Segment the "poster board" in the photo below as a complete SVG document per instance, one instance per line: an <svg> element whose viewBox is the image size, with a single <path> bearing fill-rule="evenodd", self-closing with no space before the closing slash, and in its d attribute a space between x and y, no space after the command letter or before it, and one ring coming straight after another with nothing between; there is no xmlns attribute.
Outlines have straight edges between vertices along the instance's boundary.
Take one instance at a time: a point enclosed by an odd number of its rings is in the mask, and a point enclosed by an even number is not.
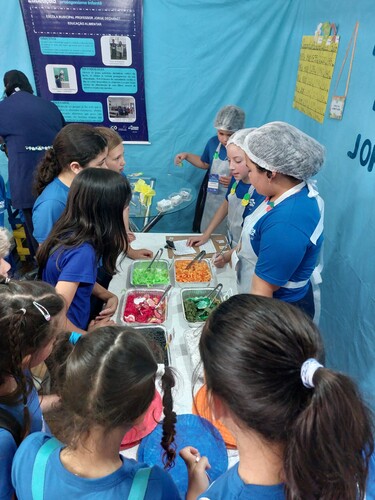
<svg viewBox="0 0 375 500"><path fill-rule="evenodd" d="M303 36L302 40L295 92L292 106L320 123L323 123L327 105L329 92L336 59L339 43L339 36Z"/></svg>
<svg viewBox="0 0 375 500"><path fill-rule="evenodd" d="M148 142L148 134L145 101L143 50L143 0L46 0L40 1L20 0L21 8L28 41L36 86L38 95L55 103L59 108L67 122L78 122L111 127L118 132L125 142L136 143Z"/></svg>

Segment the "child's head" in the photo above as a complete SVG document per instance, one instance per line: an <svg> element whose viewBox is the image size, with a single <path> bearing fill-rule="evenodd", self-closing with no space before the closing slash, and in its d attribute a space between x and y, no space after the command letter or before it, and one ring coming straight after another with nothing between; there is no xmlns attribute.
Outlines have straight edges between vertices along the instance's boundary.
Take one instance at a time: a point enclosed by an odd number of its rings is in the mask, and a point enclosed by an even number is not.
<svg viewBox="0 0 375 500"><path fill-rule="evenodd" d="M0 276L6 277L8 272L10 269L10 264L4 259L9 253L10 248L11 244L11 238L10 234L7 229L0 227Z"/></svg>
<svg viewBox="0 0 375 500"><path fill-rule="evenodd" d="M227 105L220 109L217 114L214 121L214 126L217 130L218 139L222 145L226 146L227 143L232 134L238 130L243 128L245 119L245 115L244 111L240 108L236 106L232 105Z"/></svg>
<svg viewBox="0 0 375 500"><path fill-rule="evenodd" d="M244 141L245 137L255 129L253 128L248 128L239 130L232 135L229 139L227 143L227 153L231 175L238 181L242 181L249 184L249 172L248 168L246 164L246 154L242 148Z"/></svg>
<svg viewBox="0 0 375 500"><path fill-rule="evenodd" d="M114 129L106 127L95 127L99 132L107 141L108 150L108 154L105 162L108 169L113 170L120 173L124 170L125 163L124 156L124 149L123 142L121 137Z"/></svg>
<svg viewBox="0 0 375 500"><path fill-rule="evenodd" d="M367 451L370 455L374 446L369 414L362 402L353 383L348 377L323 367L318 369L311 377L313 387L307 388L301 377L301 367L308 358L323 359L323 347L317 327L297 308L277 300L248 294L235 295L219 306L210 316L204 326L200 342L200 350L208 389L216 402L214 408L225 416L224 423L236 429L254 433L264 445L277 444L283 449L283 472L288 493L287 498L356 498L357 483L362 492L365 486Z"/></svg>
<svg viewBox="0 0 375 500"><path fill-rule="evenodd" d="M47 151L42 161L38 166L36 175L35 188L37 195L41 194L45 187L64 171L68 171L76 174L83 169L87 167L106 167L105 162L107 154L107 141L99 132L96 128L86 124L73 123L65 126L56 136L53 143L53 147Z"/></svg>
<svg viewBox="0 0 375 500"><path fill-rule="evenodd" d="M110 274L114 274L116 267L116 261L119 255L127 250L127 236L124 221L124 213L130 203L131 195L131 188L127 179L108 169L88 168L81 171L73 180L68 196L66 207L62 215L55 225L47 239L40 248L38 254L38 261L41 267L44 267L53 248L77 246L85 242L91 243L95 250L98 257L103 259L103 265Z"/></svg>
<svg viewBox="0 0 375 500"><path fill-rule="evenodd" d="M92 427L100 426L105 433L117 428L122 428L124 434L143 417L155 396L155 382L158 365L150 348L141 333L131 328L111 326L97 329L92 332L82 336L73 345L68 339L70 334L63 334L56 344L52 357L52 361L59 394L61 395L64 419L68 418L69 425L66 425L65 439L68 446L75 448L79 440L89 432ZM174 459L175 451L169 448L173 441L175 417L172 406L171 389L174 385L173 372L166 366L162 381L164 394L163 401L165 418L163 426L163 447L166 451L168 464Z"/></svg>
<svg viewBox="0 0 375 500"><path fill-rule="evenodd" d="M52 286L44 282L30 281L10 281L9 283L0 285L0 386L4 384L9 376L16 380L17 388L12 394L0 396L0 403L16 404L20 400L24 403L26 415L25 424L26 433L28 425L27 396L30 389L31 383L27 379L23 371L39 364L47 358L51 351L56 331L59 327L60 314L64 308L64 302Z"/></svg>

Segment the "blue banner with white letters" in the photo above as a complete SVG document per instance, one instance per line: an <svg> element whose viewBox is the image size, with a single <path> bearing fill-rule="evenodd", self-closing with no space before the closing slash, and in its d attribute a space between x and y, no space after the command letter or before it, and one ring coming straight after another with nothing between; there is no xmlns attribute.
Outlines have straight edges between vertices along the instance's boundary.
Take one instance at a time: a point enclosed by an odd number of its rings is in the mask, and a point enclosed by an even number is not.
<svg viewBox="0 0 375 500"><path fill-rule="evenodd" d="M143 53L143 5L141 0L20 0L26 30L38 95L52 101L59 107L67 122L81 122L112 127L122 136L124 141L136 143L148 141L148 134L145 103Z"/></svg>

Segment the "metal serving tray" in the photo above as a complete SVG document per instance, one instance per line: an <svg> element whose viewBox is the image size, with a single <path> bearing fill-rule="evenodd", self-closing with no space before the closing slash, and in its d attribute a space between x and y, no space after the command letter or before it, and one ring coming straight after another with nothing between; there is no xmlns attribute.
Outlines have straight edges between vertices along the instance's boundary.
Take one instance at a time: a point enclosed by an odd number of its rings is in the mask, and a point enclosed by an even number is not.
<svg viewBox="0 0 375 500"><path fill-rule="evenodd" d="M151 262L147 260L135 260L131 265L129 270L130 276L130 285L136 287L140 287L151 288L158 287L158 288L162 287L166 288L171 282L170 269L170 265L169 261L162 259L157 260L159 261L154 262L152 268L159 267L164 267L168 272L168 283L158 283L151 285L145 284L147 283L141 284L134 284L134 271L137 267L146 268Z"/></svg>
<svg viewBox="0 0 375 500"><path fill-rule="evenodd" d="M213 284L214 282L214 276L212 267L211 263L209 259L202 259L201 262L203 262L207 264L211 277L212 278L208 281L202 282L178 282L176 278L176 273L175 262L173 264L173 271L174 281L176 286L182 288L200 287L204 287L206 288ZM181 260L191 261L194 258L185 257L183 258L175 259L175 261Z"/></svg>
<svg viewBox="0 0 375 500"><path fill-rule="evenodd" d="M208 288L189 288L181 289L181 299L183 315L184 320L188 323L189 327L193 328L201 326L204 324L204 321L200 321L192 322L187 320L185 312L184 301L189 298L196 297L207 297L209 293L213 291L215 287L210 287ZM222 303L224 300L222 292L217 293L217 297Z"/></svg>
<svg viewBox="0 0 375 500"><path fill-rule="evenodd" d="M168 296L164 299L165 305L165 311L164 320L160 323L147 323L126 321L124 318L124 313L125 309L128 299L129 295L135 294L140 296L144 296L146 294L156 294L160 296L166 291L162 288L131 288L125 292L122 302L121 321L125 324L129 326L155 326L163 325L166 323L168 316Z"/></svg>
<svg viewBox="0 0 375 500"><path fill-rule="evenodd" d="M166 366L169 366L171 362L169 346L167 331L165 327L161 325L148 325L146 326L135 326L134 328L142 333L149 344L153 352L158 363L162 363Z"/></svg>

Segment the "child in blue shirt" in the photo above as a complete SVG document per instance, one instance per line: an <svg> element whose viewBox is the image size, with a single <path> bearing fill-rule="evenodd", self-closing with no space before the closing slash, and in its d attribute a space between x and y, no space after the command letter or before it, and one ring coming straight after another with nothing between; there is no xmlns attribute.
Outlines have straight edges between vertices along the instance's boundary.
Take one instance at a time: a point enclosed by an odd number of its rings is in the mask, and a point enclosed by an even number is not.
<svg viewBox="0 0 375 500"><path fill-rule="evenodd" d="M220 109L215 117L214 126L217 130L217 135L209 139L201 157L192 153L184 152L178 153L175 157L175 164L179 165L184 159L196 167L207 171L202 183L198 197L193 224L193 232L204 232L207 228L211 220L225 198L226 192L231 178L229 170L229 164L227 156L226 147L228 140L234 132L243 128L245 119L245 112L240 108L233 105L227 105ZM226 222L224 219L217 227L217 232L226 234Z"/></svg>
<svg viewBox="0 0 375 500"><path fill-rule="evenodd" d="M128 243L124 220L131 197L131 190L128 180L107 169L86 168L76 176L71 186L65 210L47 239L40 247L37 258L42 274L42 279L55 286L57 291L64 297L67 309L67 330L83 332L87 330L90 316L90 297L92 293L106 304L98 317L90 323L91 328L100 324L107 323L116 310L118 301L116 296L97 283L97 268L100 258L105 271L112 276L116 269L116 261L120 254L126 252Z"/></svg>
<svg viewBox="0 0 375 500"><path fill-rule="evenodd" d="M78 172L88 167L97 167L106 168L105 162L108 152L107 141L96 128L86 124L72 123L64 127L55 137L52 148L48 150L38 167L36 172L35 189L38 196L33 207L33 216L34 236L40 245L44 242L64 210L71 184Z"/></svg>
<svg viewBox="0 0 375 500"><path fill-rule="evenodd" d="M16 439L22 439L29 434L42 430L43 423L42 414L37 393L34 387L30 369L38 365L46 359L52 348L56 330L63 314L64 304L63 300L50 285L42 282L25 282L10 281L1 275L0 297L0 409L11 415L11 420L19 424L20 430L20 436L13 436L11 432L0 426L0 500L10 500L13 496L13 490L11 482L11 466L17 447Z"/></svg>
<svg viewBox="0 0 375 500"><path fill-rule="evenodd" d="M51 360L62 405L58 415L63 440L48 458L44 476L44 498L66 498L70 500L91 499L127 499L136 472L147 465L123 457L118 452L124 435L133 425L141 423L155 395L155 381L158 365L150 348L141 333L131 327L102 327L84 336L75 333L62 335L56 344ZM12 481L19 500L32 500L31 486L36 455L48 438L39 432L24 441L17 452L12 468ZM173 463L175 452L172 448L176 415L173 411L171 389L174 384L173 372L166 366L162 379L164 413L162 446L165 451L165 468L169 468ZM158 466L151 467L144 500L180 500L179 493L170 476Z"/></svg>
<svg viewBox="0 0 375 500"><path fill-rule="evenodd" d="M354 383L349 377L323 366L322 362L324 355L322 340L315 324L299 309L279 300L248 294L238 294L222 303L210 315L203 328L199 346L211 408L216 419L221 420L236 439L239 455L239 463L220 477L209 487L205 470L210 468L207 457L200 457L199 450L188 446L180 453L189 468L189 489L186 499L218 500L317 499L364 500L369 461L374 449L374 439L371 415L362 400ZM375 478L368 478L371 485Z"/></svg>

